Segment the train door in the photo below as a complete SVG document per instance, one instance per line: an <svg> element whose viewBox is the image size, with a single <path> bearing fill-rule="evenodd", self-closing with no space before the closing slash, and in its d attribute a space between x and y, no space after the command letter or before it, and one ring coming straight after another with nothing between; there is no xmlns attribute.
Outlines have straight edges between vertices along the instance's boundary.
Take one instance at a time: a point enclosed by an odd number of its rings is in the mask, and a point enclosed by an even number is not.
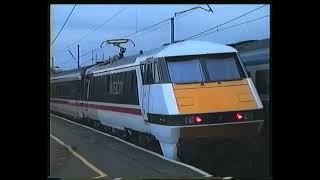
<svg viewBox="0 0 320 180"><path fill-rule="evenodd" d="M86 116L88 109L89 91L91 76L86 76L84 80L82 99L83 99L82 103L82 107L83 117L87 117Z"/></svg>
<svg viewBox="0 0 320 180"><path fill-rule="evenodd" d="M150 86L150 82L149 84L150 78L151 66L151 62L148 62L141 64L140 68L141 68L142 86L142 101L141 106L142 104L142 109L144 120L148 121L147 113L149 112L149 102Z"/></svg>
<svg viewBox="0 0 320 180"><path fill-rule="evenodd" d="M72 95L73 95L76 102L76 111L77 117L81 117L82 116L81 109L81 92L80 90L81 86L81 82L80 80L78 81L73 82L72 87Z"/></svg>

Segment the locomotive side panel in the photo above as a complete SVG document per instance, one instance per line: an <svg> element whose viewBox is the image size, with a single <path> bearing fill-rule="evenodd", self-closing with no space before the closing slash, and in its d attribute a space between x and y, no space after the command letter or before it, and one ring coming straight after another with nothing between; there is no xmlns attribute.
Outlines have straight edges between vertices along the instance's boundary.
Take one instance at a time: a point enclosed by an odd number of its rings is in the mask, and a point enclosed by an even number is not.
<svg viewBox="0 0 320 180"><path fill-rule="evenodd" d="M150 84L149 101L149 111L146 113L157 114L170 115L179 113L176 101L174 92L173 91L172 84L152 84L151 86Z"/></svg>
<svg viewBox="0 0 320 180"><path fill-rule="evenodd" d="M55 82L51 84L51 92L52 90L50 102L53 111L55 111L67 114L73 116L77 117L81 117L81 108L80 110L81 102L81 95L80 97L81 91L81 81L79 80L70 80L72 81Z"/></svg>
<svg viewBox="0 0 320 180"><path fill-rule="evenodd" d="M123 129L127 128L142 132L146 132L147 130L145 123L142 117L141 108L139 102L138 86L137 82L138 82L136 71L136 67L132 66L124 67L124 68L102 71L98 73L94 73L91 79L89 85L88 100L89 101L85 102L87 111L85 114L85 116L91 119L99 120L104 125L123 130Z"/></svg>

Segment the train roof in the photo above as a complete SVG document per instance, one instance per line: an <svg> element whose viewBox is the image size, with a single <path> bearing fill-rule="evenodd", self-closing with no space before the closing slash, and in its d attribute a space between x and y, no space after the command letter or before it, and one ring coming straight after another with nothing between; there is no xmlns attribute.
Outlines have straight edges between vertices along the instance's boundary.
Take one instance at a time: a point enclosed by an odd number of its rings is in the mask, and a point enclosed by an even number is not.
<svg viewBox="0 0 320 180"><path fill-rule="evenodd" d="M246 66L253 66L263 64L269 64L270 54L270 48L267 46L263 46L265 47L261 47L258 49L255 48L250 50L251 51L245 50L247 51L239 51L239 55L241 58L243 62Z"/></svg>
<svg viewBox="0 0 320 180"><path fill-rule="evenodd" d="M54 82L63 81L76 80L80 80L81 78L81 74L84 73L85 70L93 66L94 65L90 65L88 66L82 67L78 69L73 69L59 72L54 74L50 79L50 81Z"/></svg>
<svg viewBox="0 0 320 180"><path fill-rule="evenodd" d="M108 60L102 63L96 65L90 68L86 71L86 74L91 74L97 71L103 70L105 69L109 69L117 67L130 66L134 64L136 59L136 58L140 56L140 54L135 54L137 55L133 55L125 57L124 57L111 63L111 61L108 61Z"/></svg>
<svg viewBox="0 0 320 180"><path fill-rule="evenodd" d="M193 41L183 41L167 45L149 52L145 53L140 56L141 60L144 59L151 57L157 58L158 57L166 57L183 56L194 55L207 54L224 53L233 52L237 52L237 50L230 46L225 45L211 42L203 41L197 41L191 40Z"/></svg>
<svg viewBox="0 0 320 180"><path fill-rule="evenodd" d="M238 42L239 43L230 44L230 46L231 46L238 50L239 52L244 51L252 51L256 49L266 48L270 47L270 38L266 38L268 39L257 40L253 40Z"/></svg>
<svg viewBox="0 0 320 180"><path fill-rule="evenodd" d="M110 70L118 68L131 66L135 65L139 65L140 62L145 60L151 57L155 58L162 57L186 56L190 55L211 54L220 53L237 52L237 50L230 46L225 45L211 42L201 41L181 41L164 46L141 54L125 57L110 64L104 63L100 65L97 65L91 68L86 71L87 74L101 72L107 69Z"/></svg>
<svg viewBox="0 0 320 180"><path fill-rule="evenodd" d="M127 57L124 57L111 63L108 61L99 64L88 66L78 69L71 70L58 73L50 79L54 81L57 80L69 80L77 79L81 78L81 73L85 71L86 74L90 74L114 69L136 65L139 65L140 62L152 57L154 58L163 57L185 56L192 55L211 54L220 53L237 52L237 50L230 46L225 45L211 42L203 41L197 41L191 40L193 41L183 41L170 44L161 47L141 54L132 55Z"/></svg>

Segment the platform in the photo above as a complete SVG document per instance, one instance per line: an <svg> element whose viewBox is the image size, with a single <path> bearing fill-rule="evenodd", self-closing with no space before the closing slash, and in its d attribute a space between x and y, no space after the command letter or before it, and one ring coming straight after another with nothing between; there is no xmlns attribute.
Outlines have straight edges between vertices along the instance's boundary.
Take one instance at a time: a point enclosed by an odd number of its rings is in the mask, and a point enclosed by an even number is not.
<svg viewBox="0 0 320 180"><path fill-rule="evenodd" d="M57 138L66 145L73 148L71 149L81 156L95 167L105 173L108 179L121 178L199 178L208 176L208 174L196 168L186 165L169 161L151 153L149 153L127 143L121 141L116 138L111 137L101 132L80 125L61 117L50 114L50 132L51 136ZM92 172L92 168L91 169L86 164L74 157L72 158L72 162L67 162L78 165L71 166L67 164L61 164L59 168L54 170L50 176L55 177L71 176L76 177L90 176L98 177L97 173ZM52 145L52 141L50 151L54 151L58 148L51 148L58 145ZM51 154L57 152L49 152ZM63 174L64 171L67 174ZM57 174L53 173L60 172Z"/></svg>

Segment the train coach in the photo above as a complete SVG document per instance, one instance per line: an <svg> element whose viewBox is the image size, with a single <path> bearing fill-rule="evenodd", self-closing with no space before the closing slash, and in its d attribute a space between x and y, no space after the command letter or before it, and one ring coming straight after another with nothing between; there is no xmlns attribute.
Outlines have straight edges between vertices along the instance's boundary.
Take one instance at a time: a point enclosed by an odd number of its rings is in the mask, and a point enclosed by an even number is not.
<svg viewBox="0 0 320 180"><path fill-rule="evenodd" d="M226 45L209 42L197 41L183 41L181 42L173 43L151 51L127 57L122 57L77 70L61 73L51 77L50 82L51 95L50 100L50 110L62 114L76 118L88 123L94 127L113 133L128 139L134 139L140 144L162 154L166 157L172 159L178 159L184 150L182 142L200 137L210 138L218 141L222 139L244 139L257 136L265 118L261 114L263 106L253 82L248 75L236 49Z"/></svg>

